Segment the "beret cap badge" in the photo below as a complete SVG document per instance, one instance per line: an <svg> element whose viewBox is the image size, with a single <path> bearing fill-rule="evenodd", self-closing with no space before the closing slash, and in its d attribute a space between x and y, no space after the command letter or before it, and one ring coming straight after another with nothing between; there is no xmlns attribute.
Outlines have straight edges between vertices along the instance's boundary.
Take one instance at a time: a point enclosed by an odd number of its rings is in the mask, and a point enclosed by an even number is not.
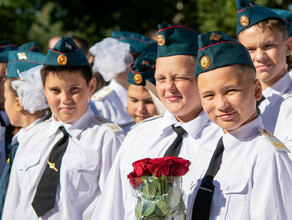
<svg viewBox="0 0 292 220"><path fill-rule="evenodd" d="M67 64L67 57L63 54L62 54L58 56L57 61L59 65L63 66Z"/></svg>
<svg viewBox="0 0 292 220"><path fill-rule="evenodd" d="M223 35L215 34L217 33L212 33L210 37L210 41L211 40L219 41L222 36Z"/></svg>
<svg viewBox="0 0 292 220"><path fill-rule="evenodd" d="M244 16L241 16L240 21L241 25L245 27L249 25L249 19L246 15L242 15Z"/></svg>
<svg viewBox="0 0 292 220"><path fill-rule="evenodd" d="M142 76L141 75L137 73L137 74L134 75L134 80L136 84L141 84L143 79L142 80Z"/></svg>
<svg viewBox="0 0 292 220"><path fill-rule="evenodd" d="M165 45L165 37L164 36L160 34L159 36L158 34L157 41L158 45L161 46Z"/></svg>
<svg viewBox="0 0 292 220"><path fill-rule="evenodd" d="M208 69L210 66L211 62L209 57L205 55L205 56L202 57L200 61L200 63L203 69Z"/></svg>

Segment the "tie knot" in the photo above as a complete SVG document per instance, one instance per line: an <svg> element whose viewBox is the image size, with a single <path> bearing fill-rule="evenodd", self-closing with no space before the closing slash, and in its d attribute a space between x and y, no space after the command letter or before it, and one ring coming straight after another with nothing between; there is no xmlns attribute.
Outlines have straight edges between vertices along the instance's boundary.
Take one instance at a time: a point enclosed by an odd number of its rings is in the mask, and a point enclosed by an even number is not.
<svg viewBox="0 0 292 220"><path fill-rule="evenodd" d="M181 136L185 134L187 132L180 126L174 127L173 125L173 130L176 132L177 136Z"/></svg>
<svg viewBox="0 0 292 220"><path fill-rule="evenodd" d="M64 136L67 135L68 135L68 133L64 127L65 126L60 126L59 128L61 132L62 132Z"/></svg>

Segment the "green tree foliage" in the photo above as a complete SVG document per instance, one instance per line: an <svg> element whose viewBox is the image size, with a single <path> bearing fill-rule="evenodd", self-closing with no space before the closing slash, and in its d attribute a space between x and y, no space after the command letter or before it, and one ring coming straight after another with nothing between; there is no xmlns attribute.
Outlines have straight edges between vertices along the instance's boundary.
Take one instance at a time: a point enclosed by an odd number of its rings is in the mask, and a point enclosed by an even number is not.
<svg viewBox="0 0 292 220"><path fill-rule="evenodd" d="M9 40L19 45L29 41L35 41L39 44L43 51L47 51L47 43L50 37L57 35L65 35L70 36L74 35L86 38L91 45L110 35L113 30L126 30L135 32L145 34L150 30L157 30L157 24L166 22L174 24L187 26L195 29L202 33L209 31L216 30L223 31L234 37L236 24L236 11L235 0L149 0L145 1L137 0L107 0L103 1L79 0L60 0L55 2L48 0L0 0L0 23L1 27L0 40ZM287 9L291 4L290 0L255 0L256 3L273 8L282 8Z"/></svg>

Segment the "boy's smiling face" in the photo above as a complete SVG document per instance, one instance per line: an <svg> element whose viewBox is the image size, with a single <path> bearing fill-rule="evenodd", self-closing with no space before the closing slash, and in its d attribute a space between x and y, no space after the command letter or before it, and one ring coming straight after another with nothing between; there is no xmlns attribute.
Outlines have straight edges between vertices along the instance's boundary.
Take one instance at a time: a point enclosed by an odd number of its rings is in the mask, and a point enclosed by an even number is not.
<svg viewBox="0 0 292 220"><path fill-rule="evenodd" d="M261 82L264 89L271 86L276 82L284 75L286 70L285 66L286 62L286 56L289 55L292 48L290 49L287 43L287 38L281 33L279 29L273 27L273 31L268 28L263 29L255 25L243 31L238 35L238 39L248 50L250 54L256 70L257 77Z"/></svg>
<svg viewBox="0 0 292 220"><path fill-rule="evenodd" d="M160 99L164 105L179 121L186 122L192 120L200 113L202 109L199 95L197 86L194 79L194 74L196 62L196 58L194 56L186 55L174 55L176 56L162 57L157 59L156 64L156 70L155 74L156 82L156 87L158 95Z"/></svg>
<svg viewBox="0 0 292 220"><path fill-rule="evenodd" d="M256 100L259 100L261 96L261 85L259 81L255 79L255 75L254 71L251 67L239 65L233 65L215 69L198 75L197 82L198 85L203 107L209 118L217 124L223 129L227 131L235 129L252 120L257 116L256 109Z"/></svg>
<svg viewBox="0 0 292 220"><path fill-rule="evenodd" d="M55 116L56 120L61 121L65 123L72 123L81 117L85 112L87 108L90 98L94 91L95 87L95 78L91 79L88 85L82 75L78 72L74 72L62 71L59 76L53 73L49 73L46 78L46 81L44 87L44 91L51 109Z"/></svg>

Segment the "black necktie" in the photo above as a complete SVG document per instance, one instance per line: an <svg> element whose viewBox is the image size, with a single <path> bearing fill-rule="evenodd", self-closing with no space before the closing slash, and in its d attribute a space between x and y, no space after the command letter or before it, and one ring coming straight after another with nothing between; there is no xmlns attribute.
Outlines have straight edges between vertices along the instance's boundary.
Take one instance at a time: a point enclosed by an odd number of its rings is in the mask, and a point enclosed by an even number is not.
<svg viewBox="0 0 292 220"><path fill-rule="evenodd" d="M210 216L210 211L211 205L214 189L213 180L219 169L222 161L222 159L224 148L223 142L221 137L217 145L215 152L214 152L210 162L209 166L205 175L202 181L195 200L193 208L192 220L209 220Z"/></svg>
<svg viewBox="0 0 292 220"><path fill-rule="evenodd" d="M177 156L179 155L182 143L182 136L187 132L180 126L176 127L172 126L173 130L177 133L177 136L173 143L171 144L167 150L164 155L164 157L169 156Z"/></svg>
<svg viewBox="0 0 292 220"><path fill-rule="evenodd" d="M262 94L260 101L259 99L256 103L256 108L257 114L261 114L259 107L260 104L262 104L260 103L266 99Z"/></svg>
<svg viewBox="0 0 292 220"><path fill-rule="evenodd" d="M60 127L60 129L64 135L54 146L50 154L48 162L44 172L38 185L37 189L32 205L36 213L39 217L43 215L48 211L53 208L55 204L56 192L59 181L60 173L61 161L67 147L69 136L67 132L64 127Z"/></svg>

